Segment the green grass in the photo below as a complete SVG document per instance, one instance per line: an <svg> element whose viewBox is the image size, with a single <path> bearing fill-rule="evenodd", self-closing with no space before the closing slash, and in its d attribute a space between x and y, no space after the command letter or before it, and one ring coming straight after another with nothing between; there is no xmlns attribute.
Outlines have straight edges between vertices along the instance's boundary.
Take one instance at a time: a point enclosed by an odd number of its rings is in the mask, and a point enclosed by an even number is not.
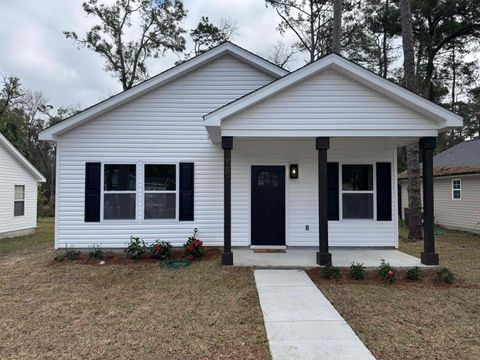
<svg viewBox="0 0 480 360"><path fill-rule="evenodd" d="M40 218L38 221L38 227L35 233L30 235L11 238L0 239L0 255L4 255L9 253L26 250L38 249L48 247L53 248L54 244L54 218Z"/></svg>

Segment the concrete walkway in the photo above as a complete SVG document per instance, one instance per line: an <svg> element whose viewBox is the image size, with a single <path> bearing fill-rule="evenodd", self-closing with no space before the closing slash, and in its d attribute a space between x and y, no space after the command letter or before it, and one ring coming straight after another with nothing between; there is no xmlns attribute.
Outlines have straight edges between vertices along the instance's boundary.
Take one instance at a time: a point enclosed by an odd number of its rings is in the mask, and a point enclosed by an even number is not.
<svg viewBox="0 0 480 360"><path fill-rule="evenodd" d="M275 270L256 270L254 274L261 304L272 360L301 360L327 360L331 359L340 360L346 359L351 360L375 359L370 352L331 304L319 290L304 271L298 270Z"/></svg>
<svg viewBox="0 0 480 360"><path fill-rule="evenodd" d="M307 248L288 248L285 253L254 253L254 251L248 248L233 248L234 260L234 265L238 266L271 267L279 268L280 267L313 267L318 266L316 263L316 253L319 249ZM397 250L391 249L330 249L333 265L340 267L349 267L354 262L363 264L367 267L379 267L382 258L392 266L398 268L403 268L416 266L421 267L425 267L425 265L421 264L420 259Z"/></svg>

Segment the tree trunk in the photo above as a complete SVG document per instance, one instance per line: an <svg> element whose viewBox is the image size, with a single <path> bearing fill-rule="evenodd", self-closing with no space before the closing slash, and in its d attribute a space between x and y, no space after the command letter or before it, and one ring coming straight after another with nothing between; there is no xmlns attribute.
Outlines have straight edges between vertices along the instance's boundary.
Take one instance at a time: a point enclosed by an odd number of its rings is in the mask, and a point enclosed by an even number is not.
<svg viewBox="0 0 480 360"><path fill-rule="evenodd" d="M334 15L333 19L332 38L332 52L335 53L340 54L341 50L341 31L342 9L342 0L334 0Z"/></svg>
<svg viewBox="0 0 480 360"><path fill-rule="evenodd" d="M408 195L408 204L410 212L409 219L409 231L408 238L412 240L418 240L422 239L421 213L420 188L419 144L417 142L407 145ZM407 89L416 92L417 90L415 69L414 46L410 0L400 0L400 4L404 62L405 85Z"/></svg>
<svg viewBox="0 0 480 360"><path fill-rule="evenodd" d="M388 37L386 26L385 24L388 18L389 10L389 0L386 0L385 6L385 10L383 23L384 23L382 48L383 64L383 72L382 76L387 79L388 65L388 50L387 35Z"/></svg>

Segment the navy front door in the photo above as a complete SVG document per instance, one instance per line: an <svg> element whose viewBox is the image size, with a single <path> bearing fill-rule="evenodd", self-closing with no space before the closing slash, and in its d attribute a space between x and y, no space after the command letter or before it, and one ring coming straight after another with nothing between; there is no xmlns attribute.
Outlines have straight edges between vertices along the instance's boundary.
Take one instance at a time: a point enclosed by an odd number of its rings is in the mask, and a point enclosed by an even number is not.
<svg viewBox="0 0 480 360"><path fill-rule="evenodd" d="M252 166L252 182L251 191L252 195L251 204L251 239L252 245L285 245L285 166Z"/></svg>

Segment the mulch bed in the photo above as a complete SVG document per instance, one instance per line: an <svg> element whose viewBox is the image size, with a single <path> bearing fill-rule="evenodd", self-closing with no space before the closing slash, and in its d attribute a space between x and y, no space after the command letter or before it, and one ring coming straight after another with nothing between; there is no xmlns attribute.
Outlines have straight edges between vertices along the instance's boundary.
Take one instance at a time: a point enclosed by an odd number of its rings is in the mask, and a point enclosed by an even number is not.
<svg viewBox="0 0 480 360"><path fill-rule="evenodd" d="M127 258L123 252L113 251L104 251L105 256L104 260L105 264L100 265L101 260L90 259L88 252L82 252L79 259L75 260L64 259L64 260L53 259L50 265L60 265L66 263L70 264L93 265L101 266L112 265L121 265L144 264L154 264L162 261L152 258L133 259ZM214 247L207 248L204 248L203 256L199 259L193 260L193 262L201 260L209 260L220 257L222 253L221 249ZM183 260L183 249L179 248L174 248L168 260L172 260L179 261Z"/></svg>
<svg viewBox="0 0 480 360"><path fill-rule="evenodd" d="M436 280L436 269L423 269L423 274L422 278L416 281L412 280L406 278L406 270L399 270L395 271L396 275L396 281L393 283L389 283L385 280L379 277L376 270L367 270L367 279L363 280L355 280L350 277L348 269L340 269L340 277L336 279L327 279L320 277L320 268L312 268L305 270L314 283L321 285L344 285L349 284L360 285L381 285L397 287L423 287L446 288L456 287L465 288L478 288L479 285L471 284L460 278L455 273L455 280L453 284L449 284Z"/></svg>

